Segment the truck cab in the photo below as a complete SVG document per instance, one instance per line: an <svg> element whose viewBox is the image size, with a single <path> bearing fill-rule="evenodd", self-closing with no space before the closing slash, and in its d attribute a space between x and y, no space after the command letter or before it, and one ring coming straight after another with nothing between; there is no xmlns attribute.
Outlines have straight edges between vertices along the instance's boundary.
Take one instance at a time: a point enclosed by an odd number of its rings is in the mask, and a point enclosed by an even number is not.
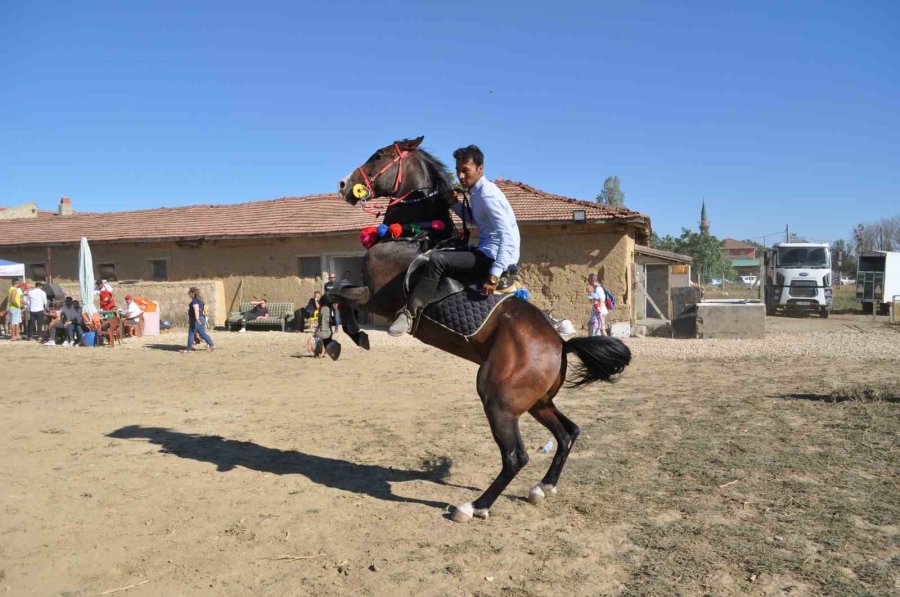
<svg viewBox="0 0 900 597"><path fill-rule="evenodd" d="M778 243L765 252L766 275L764 293L767 314L786 313L816 313L823 318L827 318L833 306L832 275L832 264L830 247L823 243Z"/></svg>

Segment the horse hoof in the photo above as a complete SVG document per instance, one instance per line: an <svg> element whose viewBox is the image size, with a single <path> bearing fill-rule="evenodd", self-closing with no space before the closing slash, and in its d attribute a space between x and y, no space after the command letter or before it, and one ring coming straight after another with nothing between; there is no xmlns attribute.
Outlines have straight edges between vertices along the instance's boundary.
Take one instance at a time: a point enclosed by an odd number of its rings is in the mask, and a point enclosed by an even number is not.
<svg viewBox="0 0 900 597"><path fill-rule="evenodd" d="M465 503L455 508L451 515L451 519L455 522L467 522L472 519L475 511L473 505L470 503Z"/></svg>
<svg viewBox="0 0 900 597"><path fill-rule="evenodd" d="M332 360L336 361L340 357L341 351L341 345L335 341L331 341L325 348L325 352Z"/></svg>
<svg viewBox="0 0 900 597"><path fill-rule="evenodd" d="M537 505L543 501L548 493L552 495L557 493L557 488L553 485L545 484L541 482L532 487L529 493L529 502L534 505Z"/></svg>

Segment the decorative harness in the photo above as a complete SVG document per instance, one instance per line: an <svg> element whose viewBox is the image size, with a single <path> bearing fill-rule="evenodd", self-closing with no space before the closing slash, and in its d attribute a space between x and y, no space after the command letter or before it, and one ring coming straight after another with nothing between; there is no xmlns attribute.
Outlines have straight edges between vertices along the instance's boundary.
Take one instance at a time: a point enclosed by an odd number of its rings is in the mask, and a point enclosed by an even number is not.
<svg viewBox="0 0 900 597"><path fill-rule="evenodd" d="M403 162L410 154L411 150L401 150L397 143L393 143L393 147L396 153L396 157L376 173L369 178L362 166L357 168L365 184L357 183L352 188L353 195L358 199L363 210L378 218L391 207L401 202L414 203L433 197L438 192L423 193L421 197L409 199L410 195L425 189L412 189L397 198L396 194L403 184ZM374 181L396 164L397 168L394 184L390 195L384 196L374 196ZM376 201L383 198L389 199L388 205L378 205ZM369 208L368 203L375 203L375 210Z"/></svg>

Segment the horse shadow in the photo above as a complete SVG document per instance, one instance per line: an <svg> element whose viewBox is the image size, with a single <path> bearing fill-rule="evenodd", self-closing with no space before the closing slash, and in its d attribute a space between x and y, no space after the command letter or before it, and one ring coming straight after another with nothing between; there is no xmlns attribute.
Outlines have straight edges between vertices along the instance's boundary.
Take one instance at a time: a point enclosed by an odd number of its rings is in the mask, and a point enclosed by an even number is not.
<svg viewBox="0 0 900 597"><path fill-rule="evenodd" d="M270 448L251 442L226 439L220 436L186 433L164 428L129 425L108 433L107 437L122 439L147 439L150 443L162 446L161 451L176 456L214 464L219 472L227 472L239 466L258 471L280 475L300 474L317 484L392 502L414 503L442 509L448 504L442 502L398 496L391 491L391 483L419 480L423 480L449 487L470 488L452 484L445 481L452 464L451 458L443 457L425 463L425 470L408 470L357 463L295 451Z"/></svg>

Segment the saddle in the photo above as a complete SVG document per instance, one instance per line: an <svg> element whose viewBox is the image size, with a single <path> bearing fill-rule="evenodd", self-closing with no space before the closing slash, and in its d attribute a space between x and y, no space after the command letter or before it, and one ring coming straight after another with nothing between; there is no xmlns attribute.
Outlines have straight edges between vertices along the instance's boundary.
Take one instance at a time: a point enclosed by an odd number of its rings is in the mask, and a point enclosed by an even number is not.
<svg viewBox="0 0 900 597"><path fill-rule="evenodd" d="M508 268L500 277L500 281L494 294L489 296L482 294L481 289L484 279L474 276L467 276L460 279L443 277L432 299L425 307L413 325L413 334L417 330L420 319L425 318L454 333L467 337L477 333L500 303L514 295L519 286L517 279L518 266L514 265ZM404 291L407 297L422 273L421 267L426 264L432 251L426 251L418 255L409 266L404 281ZM458 246L450 248L440 248L432 250L461 250Z"/></svg>

